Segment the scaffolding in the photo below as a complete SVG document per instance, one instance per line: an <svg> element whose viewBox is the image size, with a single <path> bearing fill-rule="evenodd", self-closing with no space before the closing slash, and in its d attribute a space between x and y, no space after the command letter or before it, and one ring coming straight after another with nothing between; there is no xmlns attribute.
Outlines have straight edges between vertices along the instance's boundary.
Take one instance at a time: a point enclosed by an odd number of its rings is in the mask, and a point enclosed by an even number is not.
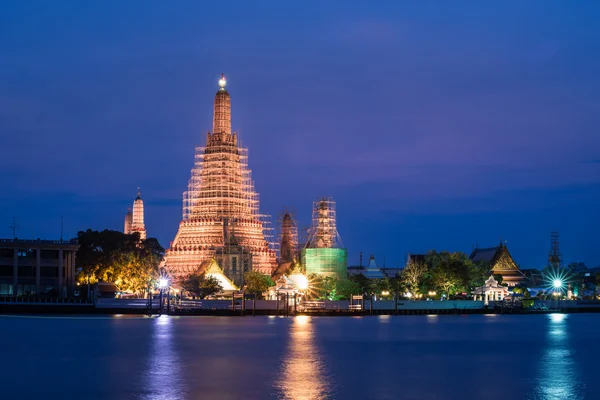
<svg viewBox="0 0 600 400"><path fill-rule="evenodd" d="M341 279L345 279L347 276L347 250L339 248L307 248L302 250L302 269L307 275L315 274L334 277Z"/></svg>
<svg viewBox="0 0 600 400"><path fill-rule="evenodd" d="M165 256L163 264L171 276L176 278L195 272L202 262L214 256L216 249L226 246L224 232L229 231L234 232L236 242L252 254L252 269L269 275L276 267L277 248L273 228L270 221L270 216L259 212L259 196L255 189L248 163L248 150L238 145L237 134L231 132L230 96L224 88L225 83L224 76L220 82L221 88L215 95L213 125L213 132L206 135L206 146L195 148L194 164L187 189L183 194L182 220L175 238Z"/></svg>
<svg viewBox="0 0 600 400"><path fill-rule="evenodd" d="M301 260L302 268L308 275L313 274L317 274L345 279L347 276L347 252L337 230L336 202L331 198L321 198L313 203L312 225L308 232L308 239L304 248L301 253Z"/></svg>
<svg viewBox="0 0 600 400"><path fill-rule="evenodd" d="M553 267L562 267L562 258L559 246L559 233L555 231L556 232L551 232L551 248L548 259L548 264Z"/></svg>
<svg viewBox="0 0 600 400"><path fill-rule="evenodd" d="M336 204L333 199L325 197L313 202L312 225L308 232L309 236L305 246L308 248L345 248L339 234L338 234L336 222Z"/></svg>

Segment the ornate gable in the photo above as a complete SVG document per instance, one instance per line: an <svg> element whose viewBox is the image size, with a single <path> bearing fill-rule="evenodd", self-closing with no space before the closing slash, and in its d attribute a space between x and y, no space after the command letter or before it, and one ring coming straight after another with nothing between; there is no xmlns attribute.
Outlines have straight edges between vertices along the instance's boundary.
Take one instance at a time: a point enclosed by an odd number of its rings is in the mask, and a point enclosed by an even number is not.
<svg viewBox="0 0 600 400"><path fill-rule="evenodd" d="M492 272L496 273L502 271L517 271L519 270L513 259L506 248L507 247L503 247L499 249L497 254L496 254L492 263L490 266Z"/></svg>

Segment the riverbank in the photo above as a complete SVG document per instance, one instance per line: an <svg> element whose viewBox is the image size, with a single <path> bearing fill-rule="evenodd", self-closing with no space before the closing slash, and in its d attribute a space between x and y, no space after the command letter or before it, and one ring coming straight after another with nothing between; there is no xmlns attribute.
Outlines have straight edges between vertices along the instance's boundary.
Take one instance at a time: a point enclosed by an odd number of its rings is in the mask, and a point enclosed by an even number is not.
<svg viewBox="0 0 600 400"><path fill-rule="evenodd" d="M600 313L600 301L536 301L535 307L523 308L512 303L497 302L486 305L482 302L468 301L365 301L355 305L347 301L326 301L292 304L287 307L284 301L266 300L236 300L212 300L165 303L159 308L159 301L153 301L151 306L147 299L100 299L94 303L65 301L61 302L21 301L0 301L0 314L75 315L111 315L120 314L143 315L154 315L165 314L179 316L286 316L299 315L322 316L359 316L382 315L457 315L480 314L534 314L559 312L564 313Z"/></svg>

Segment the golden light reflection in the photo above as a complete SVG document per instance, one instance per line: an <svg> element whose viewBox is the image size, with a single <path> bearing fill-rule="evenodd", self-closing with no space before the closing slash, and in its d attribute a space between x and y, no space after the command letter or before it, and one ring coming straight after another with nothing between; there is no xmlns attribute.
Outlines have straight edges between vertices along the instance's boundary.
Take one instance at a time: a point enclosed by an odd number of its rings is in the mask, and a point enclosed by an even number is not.
<svg viewBox="0 0 600 400"><path fill-rule="evenodd" d="M297 400L326 398L330 393L330 386L325 364L314 341L314 325L310 316L296 316L290 328L290 340L285 358L283 362L283 373L276 386L281 393L281 398Z"/></svg>
<svg viewBox="0 0 600 400"><path fill-rule="evenodd" d="M379 323L389 323L391 318L391 316L389 315L382 315L378 316Z"/></svg>

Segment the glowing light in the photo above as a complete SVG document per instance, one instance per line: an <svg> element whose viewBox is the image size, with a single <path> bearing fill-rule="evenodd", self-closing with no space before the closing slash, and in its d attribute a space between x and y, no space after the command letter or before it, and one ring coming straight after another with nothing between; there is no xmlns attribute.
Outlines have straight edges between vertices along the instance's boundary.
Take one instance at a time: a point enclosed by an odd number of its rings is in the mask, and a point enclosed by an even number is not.
<svg viewBox="0 0 600 400"><path fill-rule="evenodd" d="M434 291L429 291L428 294L430 296L435 296L436 294L436 292Z"/></svg>
<svg viewBox="0 0 600 400"><path fill-rule="evenodd" d="M389 295L389 291L385 290L386 291L382 291L381 294L382 296L386 296Z"/></svg>
<svg viewBox="0 0 600 400"><path fill-rule="evenodd" d="M553 282L553 287L559 289L557 288L562 288L563 284L562 280L560 279L554 279Z"/></svg>
<svg viewBox="0 0 600 400"><path fill-rule="evenodd" d="M405 294L406 297L411 298L413 296L412 293L409 292Z"/></svg>
<svg viewBox="0 0 600 400"><path fill-rule="evenodd" d="M222 76L218 83L221 88L224 88L226 85L226 79L223 73Z"/></svg>
<svg viewBox="0 0 600 400"><path fill-rule="evenodd" d="M307 278L302 274L293 274L293 276L290 276L290 280L292 280L300 290L304 290L308 289L309 285L309 282Z"/></svg>
<svg viewBox="0 0 600 400"><path fill-rule="evenodd" d="M164 289L168 287L169 285L169 280L165 278L160 278L159 281L158 285L160 289Z"/></svg>

